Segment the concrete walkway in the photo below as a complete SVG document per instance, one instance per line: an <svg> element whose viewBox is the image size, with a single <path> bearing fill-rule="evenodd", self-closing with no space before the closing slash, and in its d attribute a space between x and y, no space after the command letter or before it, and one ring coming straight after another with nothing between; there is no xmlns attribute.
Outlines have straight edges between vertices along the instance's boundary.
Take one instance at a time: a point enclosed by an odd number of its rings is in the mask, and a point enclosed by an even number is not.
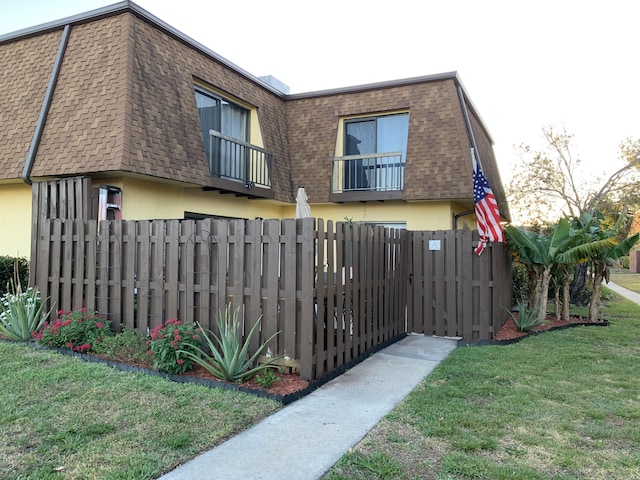
<svg viewBox="0 0 640 480"><path fill-rule="evenodd" d="M251 480L316 480L323 476L345 452L355 445L389 412L413 390L457 345L457 339L410 335L380 351L309 395L287 406L250 429L243 432L210 451L203 454L163 476L160 480Z"/></svg>
<svg viewBox="0 0 640 480"><path fill-rule="evenodd" d="M640 305L640 294L637 293L620 286L612 282L607 283L609 284L604 284L608 288L618 294Z"/></svg>

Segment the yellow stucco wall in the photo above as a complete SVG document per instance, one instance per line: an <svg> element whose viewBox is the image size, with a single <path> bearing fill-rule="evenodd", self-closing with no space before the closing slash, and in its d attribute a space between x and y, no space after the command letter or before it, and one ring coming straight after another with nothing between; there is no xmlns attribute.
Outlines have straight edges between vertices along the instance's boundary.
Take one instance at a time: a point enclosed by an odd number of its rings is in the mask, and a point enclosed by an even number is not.
<svg viewBox="0 0 640 480"><path fill-rule="evenodd" d="M201 214L215 215L227 217L252 219L257 217L270 218L281 218L282 212L282 204L268 200L250 200L245 197L237 197L233 195L222 195L214 191L204 191L199 188L187 188L174 184L151 182L130 178L101 179L100 183L94 182L94 186L105 184L120 187L123 192L123 218L129 220L156 219L180 219L184 218L185 211Z"/></svg>
<svg viewBox="0 0 640 480"><path fill-rule="evenodd" d="M104 184L117 186L123 189L123 218L130 220L155 219L181 219L188 212L235 218L295 218L295 205L282 203L271 200L251 200L233 195L222 195L214 191L206 191L196 188L185 188L178 184L151 182L133 178L119 177L107 179L94 180L94 187ZM314 217L337 222L347 219L356 222L375 222L380 223L405 222L408 230L428 230L451 229L453 225L453 216L469 209L453 202L415 202L387 201L346 204L311 204L311 210ZM0 237L0 255L30 257L31 216L31 187L23 183L3 184L0 190L0 223L3 233ZM472 214L458 218L458 228L475 228L475 218Z"/></svg>
<svg viewBox="0 0 640 480"><path fill-rule="evenodd" d="M313 217L336 221L345 221L345 217L354 222L375 222L379 223L406 222L407 230L445 230L453 228L453 215L466 211L463 207L452 202L418 202L386 201L382 202L352 203L346 204L311 204L311 211ZM466 216L458 219L458 228L462 228L466 224L468 228L475 228L475 216ZM283 207L283 217L295 217L295 205Z"/></svg>
<svg viewBox="0 0 640 480"><path fill-rule="evenodd" d="M9 256L30 257L30 242L32 218L31 215L31 186L21 182L14 184L3 184L0 188L0 255Z"/></svg>
<svg viewBox="0 0 640 480"><path fill-rule="evenodd" d="M101 183L117 186L123 189L123 218L130 220L153 219L183 219L185 212L190 212L236 218L295 218L295 204L287 204L270 200L251 200L233 195L222 195L214 191L205 191L195 188L185 188L179 185L158 183L129 178L105 179ZM311 210L314 217L336 222L348 219L354 222L373 222L380 223L405 222L408 230L444 230L453 228L453 216L469 209L454 202L420 202L387 201L377 202L338 204L311 204ZM472 214L458 218L458 228L475 228L475 218Z"/></svg>

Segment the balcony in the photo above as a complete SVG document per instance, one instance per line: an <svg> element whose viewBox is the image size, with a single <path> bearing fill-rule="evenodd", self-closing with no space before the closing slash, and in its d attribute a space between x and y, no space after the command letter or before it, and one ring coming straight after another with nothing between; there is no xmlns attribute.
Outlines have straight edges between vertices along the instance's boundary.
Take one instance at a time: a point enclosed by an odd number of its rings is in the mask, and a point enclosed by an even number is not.
<svg viewBox="0 0 640 480"><path fill-rule="evenodd" d="M213 178L213 189L242 196L274 198L274 194L271 185L270 173L274 154L262 148L223 134L214 130L209 130L209 143L207 151L211 174Z"/></svg>
<svg viewBox="0 0 640 480"><path fill-rule="evenodd" d="M389 153L382 153L351 155L333 158L332 171L332 187L330 200L335 202L401 199L404 184L405 164L402 152L393 152Z"/></svg>

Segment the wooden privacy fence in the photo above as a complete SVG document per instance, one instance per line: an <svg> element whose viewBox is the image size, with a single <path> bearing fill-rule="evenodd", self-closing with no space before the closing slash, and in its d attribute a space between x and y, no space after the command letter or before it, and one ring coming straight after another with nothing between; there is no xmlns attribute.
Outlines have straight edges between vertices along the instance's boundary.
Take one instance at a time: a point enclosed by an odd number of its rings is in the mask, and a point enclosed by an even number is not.
<svg viewBox="0 0 640 480"><path fill-rule="evenodd" d="M411 232L408 256L410 256L409 269L408 309L409 331L429 335L461 337L470 341L494 339L508 314L503 310L511 308L511 258L505 243L489 243L480 257L472 251L478 240L478 231L463 230Z"/></svg>
<svg viewBox="0 0 640 480"><path fill-rule="evenodd" d="M38 255L32 266L32 273L44 299L49 298L55 309L69 310L81 307L92 309L111 321L115 328L130 327L143 334L170 318L200 322L204 328L214 329L214 315L228 304L241 308L245 335L257 319L261 317L260 336L253 339L253 352L260 341L280 332L268 346L271 352L291 359L290 365L296 366L304 378L313 379L345 366L380 345L390 342L405 332L404 318L406 274L400 261L405 232L338 223L318 221L317 230L313 219L291 220L203 220L105 221L98 224L94 221L50 219L39 222Z"/></svg>
<svg viewBox="0 0 640 480"><path fill-rule="evenodd" d="M472 253L478 234L468 230L415 232L312 219L262 220L191 220L107 221L99 223L88 213L95 210L95 194L87 177L33 184L33 226L30 283L36 285L57 311L86 307L109 319L117 330L126 326L144 334L170 318L200 322L205 328L214 328L214 316L228 304L240 309L244 335L261 317L260 336L253 339L252 349L276 332L281 332L268 346L271 353L289 359L286 364L298 368L303 378L314 379L346 367L371 352L410 332L475 340L491 340L504 322L511 298L511 259L504 244L490 244L480 257Z"/></svg>

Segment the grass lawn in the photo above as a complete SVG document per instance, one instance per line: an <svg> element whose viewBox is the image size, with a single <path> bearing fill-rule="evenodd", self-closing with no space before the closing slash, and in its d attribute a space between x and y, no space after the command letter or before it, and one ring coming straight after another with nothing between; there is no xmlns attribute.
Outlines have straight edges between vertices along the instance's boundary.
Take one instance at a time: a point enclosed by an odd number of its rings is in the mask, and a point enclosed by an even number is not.
<svg viewBox="0 0 640 480"><path fill-rule="evenodd" d="M620 272L621 273L611 273L610 280L620 286L626 288L640 294L640 274L631 273L625 272L624 273Z"/></svg>
<svg viewBox="0 0 640 480"><path fill-rule="evenodd" d="M139 374L120 372L102 365L86 363L78 359L32 348L24 345L0 342L0 431L3 440L0 444L0 479L148 479L155 478L205 450L211 448L277 410L279 403L238 392L176 383Z"/></svg>
<svg viewBox="0 0 640 480"><path fill-rule="evenodd" d="M417 388L353 449L342 458L324 478L328 480L387 479L402 480L425 479L455 480L470 479L603 479L640 479L640 307L613 294L605 309L605 316L612 324L607 327L579 327L530 337L514 345L458 348Z"/></svg>

